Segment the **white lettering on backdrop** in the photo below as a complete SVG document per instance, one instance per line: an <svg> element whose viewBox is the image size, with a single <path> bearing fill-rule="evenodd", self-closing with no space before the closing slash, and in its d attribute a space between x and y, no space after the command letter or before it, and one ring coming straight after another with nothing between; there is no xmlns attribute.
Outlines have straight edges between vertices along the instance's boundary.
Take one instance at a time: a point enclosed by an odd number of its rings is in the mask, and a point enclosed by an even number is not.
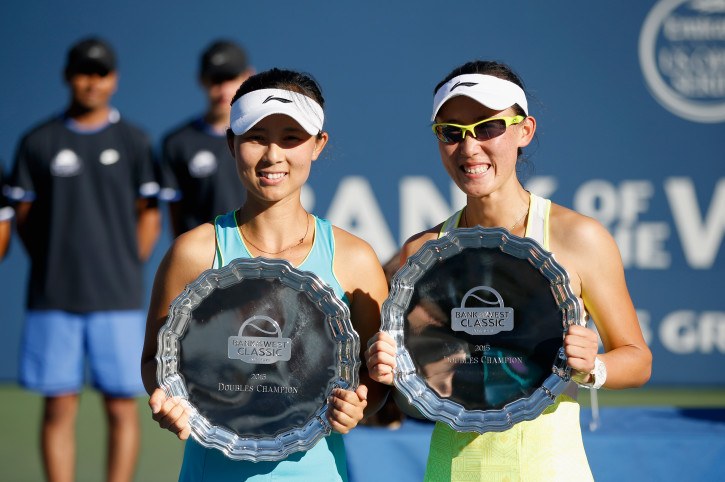
<svg viewBox="0 0 725 482"><path fill-rule="evenodd" d="M678 236L688 267L695 269L711 269L721 251L725 227L725 178L718 180L708 203L700 207L694 183L690 178L675 177L664 180L664 191L672 219L642 220L650 212L650 202L657 192L654 183L647 180L626 180L616 184L608 180L594 179L579 185L573 197L573 208L583 214L596 218L612 233L620 248L625 268L660 270L670 269L672 263L667 244L674 232ZM367 240L373 247L382 261L387 261L407 238L442 221L465 204L465 196L451 183L448 198L444 197L429 177L420 176L403 177L399 185L399 236L397 243L368 180L361 176L345 177L338 186L327 213L327 218L337 225ZM529 189L544 197L551 197L558 185L554 177L535 177L526 184ZM305 204L310 209L314 204L314 193L310 190L304 192Z"/></svg>
<svg viewBox="0 0 725 482"><path fill-rule="evenodd" d="M590 180L579 186L574 193L573 208L602 222L613 234L621 250L625 267L652 270L665 270L671 267L671 254L666 245L672 235L678 236L685 261L691 269L704 270L712 268L721 249L725 228L725 178L716 182L713 193L700 193L700 199L711 199L700 205L695 184L691 178L674 177L665 179L663 189L672 220L645 221L641 219L650 213L651 201L657 194L655 183L645 180L628 180L617 183L599 179ZM663 315L662 319L655 321L648 310L640 309L636 311L646 340L651 343L657 339L666 350L677 355L725 353L725 312L678 310ZM345 177L338 186L326 215L335 224L367 240L374 248L382 261L386 261L399 249L370 183L365 177ZM422 176L403 177L399 183L400 229L400 243L411 235L437 224L465 204L465 197L453 183L449 184L449 197L445 198L430 178ZM551 197L558 188L556 177L536 177L527 182L527 188L541 196ZM315 194L309 188L303 192L303 202L308 209L314 209Z"/></svg>

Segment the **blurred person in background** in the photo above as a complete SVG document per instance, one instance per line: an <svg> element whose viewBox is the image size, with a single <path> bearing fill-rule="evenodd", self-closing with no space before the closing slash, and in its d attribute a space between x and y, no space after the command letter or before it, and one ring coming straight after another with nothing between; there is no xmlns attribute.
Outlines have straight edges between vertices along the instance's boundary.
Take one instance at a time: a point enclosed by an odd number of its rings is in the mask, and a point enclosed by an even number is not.
<svg viewBox="0 0 725 482"><path fill-rule="evenodd" d="M199 69L199 82L205 93L207 102L206 112L190 120L166 135L162 143L162 165L163 181L162 198L169 201L171 224L174 237L212 220L216 215L224 213L241 205L245 198L245 191L238 179L234 160L229 151L226 140L232 98L239 87L254 71L249 65L246 51L236 43L226 40L217 40L209 45L201 55Z"/></svg>
<svg viewBox="0 0 725 482"><path fill-rule="evenodd" d="M41 440L45 474L50 481L74 481L76 456L75 425L80 393L84 385L87 359L93 386L102 393L109 427L108 438L107 481L132 481L139 447L140 429L136 399L144 390L138 371L144 332L144 300L143 263L150 255L160 232L160 218L156 200L159 188L155 179L151 145L146 133L124 120L110 102L118 83L116 56L109 43L93 36L75 43L68 52L64 75L71 96L66 110L30 130L20 140L8 189L15 206L18 233L28 253L31 265L27 296L27 310L22 341L20 367L20 384L45 396Z"/></svg>

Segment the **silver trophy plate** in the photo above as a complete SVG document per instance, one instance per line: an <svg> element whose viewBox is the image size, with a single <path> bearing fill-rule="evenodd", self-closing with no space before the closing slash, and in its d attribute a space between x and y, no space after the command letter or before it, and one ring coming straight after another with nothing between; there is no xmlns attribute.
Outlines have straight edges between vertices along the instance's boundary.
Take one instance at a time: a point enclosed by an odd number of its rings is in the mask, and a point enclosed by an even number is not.
<svg viewBox="0 0 725 482"><path fill-rule="evenodd" d="M205 271L172 302L167 319L158 336L157 381L167 394L186 400L191 412L190 421L192 437L202 445L220 450L231 459L256 461L284 459L292 453L309 449L332 430L326 418L327 401L334 388L356 389L358 385L359 357L359 338L352 326L348 308L325 283L312 273L297 270L284 260L259 258L235 259L225 267Z"/></svg>
<svg viewBox="0 0 725 482"><path fill-rule="evenodd" d="M457 431L475 432L504 431L521 421L534 419L563 392L571 378L563 348L563 337L570 324L581 324L581 305L571 290L566 271L533 239L514 236L503 228L456 228L439 239L426 242L398 271L392 279L390 295L382 306L382 330L393 336L397 344L395 386L422 415L431 420L445 422Z"/></svg>

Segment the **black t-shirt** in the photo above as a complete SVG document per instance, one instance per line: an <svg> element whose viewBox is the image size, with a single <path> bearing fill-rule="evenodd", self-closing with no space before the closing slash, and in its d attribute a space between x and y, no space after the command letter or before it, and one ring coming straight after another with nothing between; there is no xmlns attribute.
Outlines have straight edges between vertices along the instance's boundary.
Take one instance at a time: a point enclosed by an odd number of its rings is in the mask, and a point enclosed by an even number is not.
<svg viewBox="0 0 725 482"><path fill-rule="evenodd" d="M120 119L117 112L113 111L108 125L94 132L77 132L61 117L54 118L33 129L22 138L18 148L9 191L15 201L33 201L28 217L29 251L31 262L27 305L29 309L42 310L56 309L75 312L140 309L143 303L143 269L138 250L136 200L141 197L155 197L158 193L158 184L155 179L151 146L148 137L138 128Z"/></svg>
<svg viewBox="0 0 725 482"><path fill-rule="evenodd" d="M213 220L216 216L237 208L244 202L245 192L238 175L234 159L229 151L225 136L213 133L208 125L200 118L191 121L176 129L164 137L162 148L162 191L164 199L179 203L182 220L182 228L187 231L199 225Z"/></svg>

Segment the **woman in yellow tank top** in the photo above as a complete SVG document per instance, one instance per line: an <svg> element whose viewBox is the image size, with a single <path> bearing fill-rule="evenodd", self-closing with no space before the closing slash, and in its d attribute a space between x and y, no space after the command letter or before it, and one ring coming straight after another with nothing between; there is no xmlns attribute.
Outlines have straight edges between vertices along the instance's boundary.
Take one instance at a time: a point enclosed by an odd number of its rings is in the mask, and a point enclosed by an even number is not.
<svg viewBox="0 0 725 482"><path fill-rule="evenodd" d="M651 354L643 338L626 284L621 257L613 237L595 220L526 192L517 176L517 163L536 132L536 120L529 113L522 81L507 65L489 61L473 61L456 68L436 86L432 119L442 161L448 174L467 197L467 205L448 220L429 230L416 234L404 244L401 254L402 263L426 242L455 227L503 227L515 235L532 237L554 254L569 275L571 288L595 323L604 347L604 353L598 354L598 334L583 326L571 325L564 339L564 347L572 373L572 380L584 387L618 389L641 386L650 378ZM437 423L431 441L426 474L426 481L466 480L517 481L579 481L592 479L579 429L579 406L575 401L577 385L573 385L536 419L519 423L507 431L481 434L456 432L444 423ZM394 339L381 331L369 343L366 358L369 372L376 381L392 385L396 350Z"/></svg>

